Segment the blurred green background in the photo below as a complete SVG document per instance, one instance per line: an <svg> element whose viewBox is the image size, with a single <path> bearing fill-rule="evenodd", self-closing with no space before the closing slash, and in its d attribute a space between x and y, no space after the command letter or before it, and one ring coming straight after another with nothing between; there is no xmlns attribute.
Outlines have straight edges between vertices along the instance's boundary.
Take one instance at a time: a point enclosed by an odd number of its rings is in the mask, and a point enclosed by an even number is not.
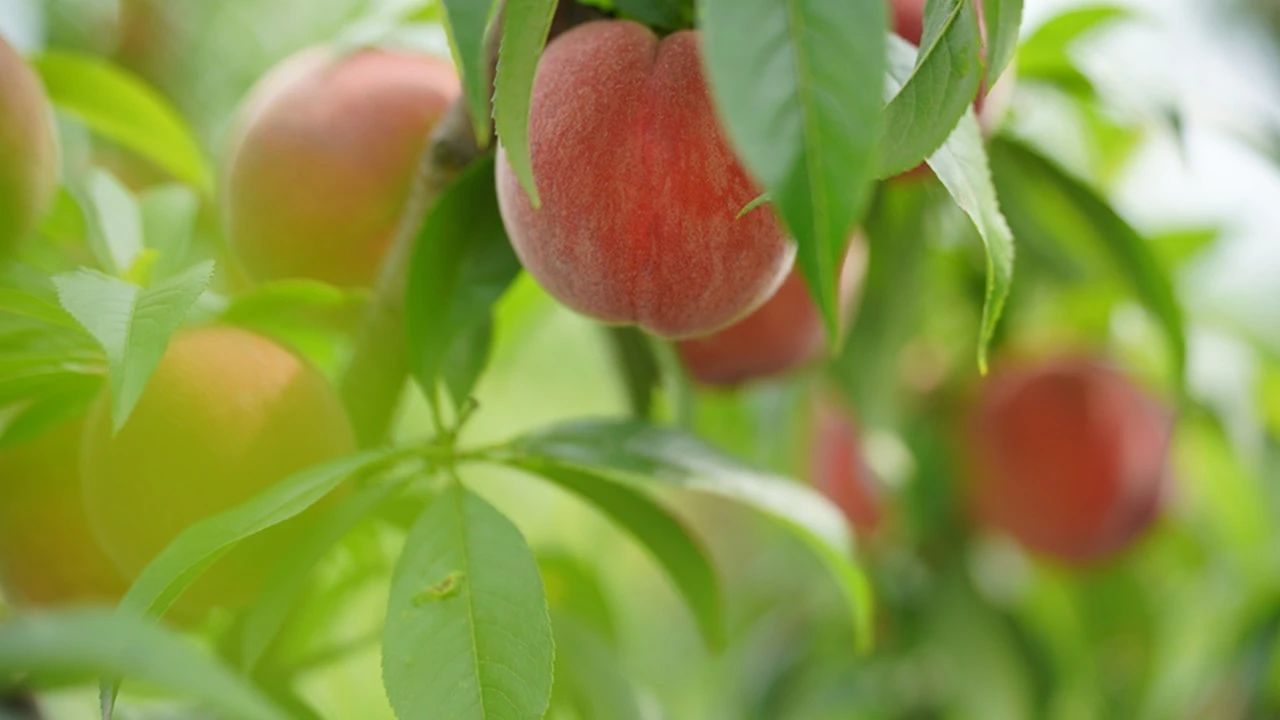
<svg viewBox="0 0 1280 720"><path fill-rule="evenodd" d="M594 659L556 678L559 693L580 682L600 687L615 673L637 687L652 718L1022 718L1280 718L1280 82L1280 13L1272 0L1131 0L1126 14L1087 33L1066 49L1072 73L1015 72L999 132L1022 139L1093 185L1149 240L1172 274L1187 315L1190 353L1188 398L1174 440L1175 486L1161 519L1136 547L1097 568L1071 570L1032 557L1004 538L967 528L955 494L958 470L947 429L956 404L978 379L973 357L984 264L971 228L932 180L881 187L874 210L879 226L920 238L925 250L916 272L890 291L898 333L882 347L898 382L859 388L865 452L883 490L886 520L861 550L878 598L876 650L856 657L835 590L794 542L739 511L694 502L680 508L711 548L723 577L731 620L731 641L721 653L705 648L688 613L648 555L576 500L513 472L477 470L476 487L517 523L543 557L549 593L568 607L592 606L595 583L610 611L583 610L579 619L613 628L613 648L577 647ZM378 32L404 3L342 0L1 0L0 32L22 50L75 49L110 58L161 90L194 128L208 157L218 158L239 100L268 68L302 47ZM501 303L493 362L477 393L481 409L467 429L467 441L499 440L557 419L626 413L626 399L600 328L557 305L525 276ZM1116 276L1085 251L1022 244L1016 283L998 341L1005 348L1091 348L1120 362L1171 404L1175 400L1159 331ZM391 718L381 685L377 641L390 561L403 537L396 530L373 525L352 536L327 564L310 603L291 623L288 641L312 668L301 693L329 718ZM704 437L756 465L803 477L811 401L824 381L816 372L731 393L666 388L661 413L684 418ZM84 136L83 160L109 168L136 189L165 179L163 173L127 152ZM1072 0L1027 0L1023 39L1054 18L1086 5ZM93 701L82 691L50 698L52 718L93 717ZM448 56L441 29L421 25L392 39ZM428 426L428 413L416 394L400 420L399 433L419 436ZM323 337L307 346L314 361L331 370L344 350ZM855 343L832 368L874 365ZM127 717L178 717L165 701ZM216 254L217 218L201 223ZM1047 205L1042 223L1058 222Z"/></svg>

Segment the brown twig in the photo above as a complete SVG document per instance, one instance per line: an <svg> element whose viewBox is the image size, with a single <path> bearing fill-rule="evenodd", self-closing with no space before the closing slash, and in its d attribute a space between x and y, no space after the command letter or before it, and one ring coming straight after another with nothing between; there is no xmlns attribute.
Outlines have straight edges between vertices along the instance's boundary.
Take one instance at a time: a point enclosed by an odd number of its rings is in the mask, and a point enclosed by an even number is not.
<svg viewBox="0 0 1280 720"><path fill-rule="evenodd" d="M427 213L441 192L480 153L464 103L460 98L450 109L433 132L412 186L405 210L375 284L365 320L356 341L352 358L343 378L341 392L362 447L377 445L386 440L408 371L404 317L407 271L417 237Z"/></svg>
<svg viewBox="0 0 1280 720"><path fill-rule="evenodd" d="M426 215L441 193L460 172L481 153L463 100L459 98L434 130L411 189L405 210L375 284L366 317L356 341L352 357L341 381L341 391L361 447L376 446L386 441L409 370L404 326L405 292L408 267L416 240ZM571 2L561 2L552 26L551 37L575 25L604 16L600 11ZM496 63L498 32L493 32L490 41L490 68Z"/></svg>

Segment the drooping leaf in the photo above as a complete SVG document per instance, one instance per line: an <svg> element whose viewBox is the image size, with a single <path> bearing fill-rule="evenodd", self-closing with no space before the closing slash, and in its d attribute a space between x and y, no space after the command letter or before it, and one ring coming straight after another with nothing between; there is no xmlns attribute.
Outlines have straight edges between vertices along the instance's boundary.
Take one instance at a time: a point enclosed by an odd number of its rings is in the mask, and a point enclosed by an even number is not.
<svg viewBox="0 0 1280 720"><path fill-rule="evenodd" d="M991 177L980 127L973 112L965 110L957 125L940 148L927 159L927 163L961 209L971 219L983 242L987 260L987 276L977 354L979 369L985 374L987 367L987 354L1011 286L1014 266L1014 237L1001 213ZM911 51L909 44L894 36L890 41L890 84L901 82L909 76Z"/></svg>
<svg viewBox="0 0 1280 720"><path fill-rule="evenodd" d="M515 526L489 504L455 483L433 501L411 530L393 575L383 639L383 678L391 704L400 719L437 718L516 720L541 717L548 707L552 685L554 646L549 615L535 559Z"/></svg>
<svg viewBox="0 0 1280 720"><path fill-rule="evenodd" d="M1023 15L1023 0L982 0L986 33L986 71L985 80L988 87L995 84L1013 57L1016 49Z"/></svg>
<svg viewBox="0 0 1280 720"><path fill-rule="evenodd" d="M876 166L874 151L881 133L883 101L881 94L885 64L885 3L838 0L701 0L699 6L705 63L719 116L742 159L770 196L777 211L798 244L798 259L831 338L838 338L837 279L850 233L861 215Z"/></svg>
<svg viewBox="0 0 1280 720"><path fill-rule="evenodd" d="M853 538L840 511L814 490L799 483L748 468L686 434L627 420L573 421L519 438L509 448L511 463L535 462L543 466L570 469L642 487L667 486L731 500L755 509L780 523L811 549L835 579L848 605L859 644L868 648L870 641L870 592L865 578L853 561Z"/></svg>
<svg viewBox="0 0 1280 720"><path fill-rule="evenodd" d="M1102 196L1047 158L1021 142L1002 136L993 140L989 147L995 184L1010 221L1019 236L1037 237L1036 243L1067 248L1089 246L1105 255L1159 324L1166 336L1171 368L1180 389L1185 379L1187 345L1183 311L1171 278L1150 246Z"/></svg>
<svg viewBox="0 0 1280 720"><path fill-rule="evenodd" d="M879 177L890 177L914 168L940 147L972 104L982 79L980 30L973 0L937 0L929 3L924 32L918 58L907 77L902 78L897 48L892 45L890 57L891 73L901 86L886 108L879 171ZM895 36L891 42L906 43Z"/></svg>
<svg viewBox="0 0 1280 720"><path fill-rule="evenodd" d="M414 377L430 402L437 403L436 389L453 353L461 352L472 364L468 373L452 362L450 387L453 394L471 390L466 385L474 383L488 355L486 341L481 352L458 351L458 343L475 343L481 328L491 321L492 307L518 274L520 265L506 236L497 207L493 178L493 161L491 157L475 162L440 198L424 222L411 263L407 285L406 320L410 366Z"/></svg>
<svg viewBox="0 0 1280 720"><path fill-rule="evenodd" d="M977 118L969 111L961 120L952 136L927 162L957 204L973 223L983 243L986 254L986 280L977 355L980 372L986 373L988 352L1012 285L1015 257L1014 235L1002 213L992 181L988 162Z"/></svg>
<svg viewBox="0 0 1280 720"><path fill-rule="evenodd" d="M94 131L130 149L205 193L213 191L211 175L197 143L180 115L156 92L135 76L101 59L92 56L62 51L48 51L33 59L33 64L42 79L51 100L56 107L80 119Z"/></svg>
<svg viewBox="0 0 1280 720"><path fill-rule="evenodd" d="M513 172L527 193L534 208L540 207L540 199L533 174L529 137L529 114L536 67L546 41L558 0L507 0L495 79L494 104L495 127Z"/></svg>
<svg viewBox="0 0 1280 720"><path fill-rule="evenodd" d="M113 427L117 430L123 426L168 345L169 339L212 279L213 261L207 261L145 289L131 283L90 270L81 270L56 276L53 280L62 306L96 339L106 353L109 370Z"/></svg>
<svg viewBox="0 0 1280 720"><path fill-rule="evenodd" d="M490 134L490 100L491 72L486 44L490 27L494 19L497 7L495 0L442 0L445 12L445 26L453 58L462 79L463 95L466 101L477 142L482 148L487 144Z"/></svg>
<svg viewBox="0 0 1280 720"><path fill-rule="evenodd" d="M715 649L724 643L724 614L718 580L705 549L683 524L667 510L633 487L603 474L585 471L564 465L529 459L518 463L522 469L548 479L585 500L610 517L643 545L662 566L691 610L707 644Z"/></svg>
<svg viewBox="0 0 1280 720"><path fill-rule="evenodd" d="M104 609L87 608L23 613L0 624L0 678L22 677L39 685L57 685L104 676L137 680L199 702L228 716L250 720L283 720L289 716L242 679L237 677L197 644L153 622Z"/></svg>

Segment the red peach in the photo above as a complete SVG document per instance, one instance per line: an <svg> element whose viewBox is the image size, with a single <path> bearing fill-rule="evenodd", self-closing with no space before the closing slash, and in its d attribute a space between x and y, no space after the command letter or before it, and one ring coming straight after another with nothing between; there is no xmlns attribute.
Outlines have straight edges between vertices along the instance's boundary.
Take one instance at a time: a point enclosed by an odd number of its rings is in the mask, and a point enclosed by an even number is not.
<svg viewBox="0 0 1280 720"><path fill-rule="evenodd" d="M814 484L838 506L860 535L872 534L879 525L881 515L877 484L863 454L857 429L850 414L840 402L833 399L824 399L818 402L814 439L811 448L811 475Z"/></svg>
<svg viewBox="0 0 1280 720"><path fill-rule="evenodd" d="M1171 424L1166 412L1122 374L1099 361L1068 357L1046 362L1002 368L986 382L967 425L971 470L970 487L974 512L980 522L1006 532L1033 551L1071 563L1086 563L1112 556L1139 536L1155 518L1169 475L1168 458Z"/></svg>
<svg viewBox="0 0 1280 720"><path fill-rule="evenodd" d="M550 43L540 61L533 91L530 124L531 157L542 206L535 210L500 148L496 176L501 212L514 248L525 267L542 286L571 308L605 322L637 324L656 334L672 338L696 336L722 328L761 305L782 282L795 252L770 208L760 208L737 218L739 211L761 194L728 144L716 117L703 73L697 31L681 31L660 39L646 27L630 21L599 21L577 26Z"/></svg>
<svg viewBox="0 0 1280 720"><path fill-rule="evenodd" d="M796 267L773 296L762 306L743 319L728 327L707 336L679 341L676 347L685 368L695 380L707 386L732 387L747 381L783 375L805 365L819 356L826 346L822 318L811 297L801 271ZM842 270L840 293L843 313L848 315L865 271L865 245L856 237L852 242Z"/></svg>
<svg viewBox="0 0 1280 720"><path fill-rule="evenodd" d="M126 423L113 434L108 394L103 394L92 410L85 431L82 478L90 525L109 557L127 578L133 578L182 531L201 520L245 502L294 473L354 450L354 435L338 395L320 373L279 344L259 335L233 327L209 327L183 331L173 338ZM211 606L238 606L251 599L277 561L289 549L309 518L301 517L253 537L216 562L183 599L183 616Z"/></svg>
<svg viewBox="0 0 1280 720"><path fill-rule="evenodd" d="M913 44L919 45L923 35L924 19L926 0L892 0L893 27L896 33Z"/></svg>
<svg viewBox="0 0 1280 720"><path fill-rule="evenodd" d="M232 141L226 175L223 209L230 243L250 275L257 278L309 277L348 286L371 284L400 218L415 171L431 131L459 93L459 82L449 62L428 56L383 50L363 50L339 57L324 49L311 49L286 60L263 79L248 98Z"/></svg>

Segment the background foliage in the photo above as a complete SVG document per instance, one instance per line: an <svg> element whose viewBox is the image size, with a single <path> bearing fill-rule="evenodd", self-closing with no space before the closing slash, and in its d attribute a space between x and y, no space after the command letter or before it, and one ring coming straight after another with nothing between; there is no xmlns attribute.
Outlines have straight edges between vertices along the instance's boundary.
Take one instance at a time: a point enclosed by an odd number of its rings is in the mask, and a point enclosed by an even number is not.
<svg viewBox="0 0 1280 720"><path fill-rule="evenodd" d="M1028 2L1016 43L1013 2L986 0L988 58L980 63L975 3L933 0L921 52L879 32L886 22L878 3L794 2L818 32L795 33L780 2L617 0L589 3L667 30L701 24L715 99L737 148L800 243L800 264L841 350L812 371L728 393L694 390L665 346L628 331L607 331L557 305L520 271L498 220L487 156L462 173L426 216L408 272L409 387L388 444L294 476L248 504L193 527L148 567L123 600L124 614L89 608L50 616L15 612L0 627L0 678L38 687L50 718L96 716L95 680L124 717L183 715L195 707L233 717L454 717L448 702L483 704L495 717L617 718L1034 717L1264 717L1280 714L1280 252L1280 18L1268 2ZM16 445L81 410L105 382L122 425L175 327L216 318L278 338L338 380L369 296L309 280L250 285L227 264L212 196L234 109L255 80L291 52L316 43L409 45L458 59L477 137L488 139L487 3L350 0L12 0L0 8L0 32L30 57L57 109L64 185L22 263L6 269L0 293L0 403L8 408L0 445ZM1160 521L1134 550L1089 571L1057 567L967 523L960 498L954 421L990 356L1084 346L1119 360L1181 415L1173 447L1177 486ZM248 610L185 632L154 620L200 569L237 541L300 513L341 484L351 486ZM832 386L857 408L867 459L883 486L884 523L856 540L836 511L804 482L814 399ZM508 0L495 86L493 125L520 170L533 66L555 3ZM855 321L837 324L836 271L850 225L861 220L871 254ZM479 656L528 671L529 683L485 671L458 679L446 673ZM1008 61L1007 80L979 125L969 100ZM834 80L821 97L787 58ZM927 159L933 177L882 181ZM759 83L761 68L781 65L778 83Z"/></svg>

